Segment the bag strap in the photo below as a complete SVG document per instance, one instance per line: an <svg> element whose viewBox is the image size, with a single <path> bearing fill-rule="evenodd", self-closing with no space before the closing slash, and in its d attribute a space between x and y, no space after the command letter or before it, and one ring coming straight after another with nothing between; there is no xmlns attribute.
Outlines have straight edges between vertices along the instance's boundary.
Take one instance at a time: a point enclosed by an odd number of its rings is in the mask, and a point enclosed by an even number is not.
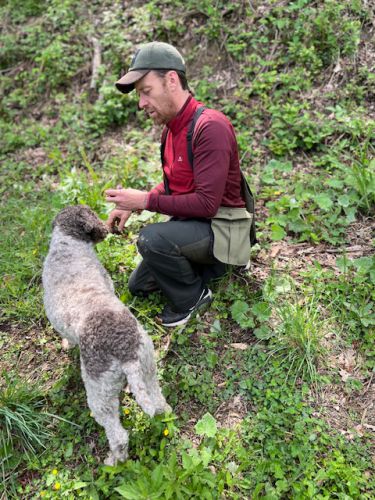
<svg viewBox="0 0 375 500"><path fill-rule="evenodd" d="M250 231L250 240L252 246L257 242L256 236L255 225L255 204L253 195L244 174L240 168L241 178L241 193L243 198L245 202L247 211L253 215L252 223ZM194 169L194 158L192 146L193 140L194 129L197 122L203 111L208 108L204 106L197 108L190 124L187 135L187 143L188 157L192 170Z"/></svg>
<svg viewBox="0 0 375 500"><path fill-rule="evenodd" d="M253 215L253 218L250 233L250 241L253 246L257 242L255 228L255 204L253 195L242 170L240 168L241 176L241 193L246 205L246 209ZM205 109L208 109L204 106L197 108L190 123L187 135L187 147L188 159L193 171L194 168L194 158L192 145L195 126L199 118ZM162 133L160 150L162 166L164 161L164 154L166 141L168 133L168 128L165 127ZM166 176L164 175L164 186L166 194L171 194Z"/></svg>
<svg viewBox="0 0 375 500"><path fill-rule="evenodd" d="M192 169L193 171L193 167L194 159L192 145L193 141L193 137L195 126L199 118L203 112L206 108L205 106L201 106L195 111L194 115L189 127L187 134L187 145L188 159Z"/></svg>
<svg viewBox="0 0 375 500"><path fill-rule="evenodd" d="M163 166L164 162L164 154L167 136L168 134L168 128L165 126L162 132L160 148L161 165ZM169 187L168 181L163 169L163 175L164 189L166 194L169 195L171 194Z"/></svg>

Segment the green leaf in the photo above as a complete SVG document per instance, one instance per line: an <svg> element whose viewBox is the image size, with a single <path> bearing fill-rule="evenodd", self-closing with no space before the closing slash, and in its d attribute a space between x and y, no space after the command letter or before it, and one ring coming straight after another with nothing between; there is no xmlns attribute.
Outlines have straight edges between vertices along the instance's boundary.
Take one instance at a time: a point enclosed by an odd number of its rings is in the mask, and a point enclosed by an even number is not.
<svg viewBox="0 0 375 500"><path fill-rule="evenodd" d="M231 309L231 313L234 319L237 321L239 317L244 315L248 312L249 308L249 305L245 302L241 300L237 300L232 304Z"/></svg>
<svg viewBox="0 0 375 500"><path fill-rule="evenodd" d="M333 202L331 198L327 194L323 193L319 194L314 197L314 200L321 209L324 210L328 211L333 205Z"/></svg>
<svg viewBox="0 0 375 500"><path fill-rule="evenodd" d="M258 320L262 322L268 320L271 314L271 310L269 304L266 302L259 302L255 304L254 304L251 309L252 313L256 316Z"/></svg>
<svg viewBox="0 0 375 500"><path fill-rule="evenodd" d="M213 437L216 435L217 431L217 424L215 419L210 413L206 413L197 423L195 426L195 430L198 435L201 435L209 437Z"/></svg>
<svg viewBox="0 0 375 500"><path fill-rule="evenodd" d="M276 224L273 224L271 227L271 239L274 241L279 241L283 239L286 235L286 233L284 229L280 226Z"/></svg>
<svg viewBox="0 0 375 500"><path fill-rule="evenodd" d="M204 447L201 452L202 464L203 462L204 467L207 467L212 457L212 452L209 448L205 447Z"/></svg>
<svg viewBox="0 0 375 500"><path fill-rule="evenodd" d="M100 500L100 498L98 492L94 486L92 486L88 489L87 493L90 500Z"/></svg>
<svg viewBox="0 0 375 500"><path fill-rule="evenodd" d="M338 257L336 260L336 265L338 268L342 273L346 273L348 270L352 265L352 261L345 255L344 256Z"/></svg>
<svg viewBox="0 0 375 500"><path fill-rule="evenodd" d="M128 500L138 500L141 498L139 490L129 484L126 484L115 488L115 492L116 491L120 494L122 498L124 498Z"/></svg>
<svg viewBox="0 0 375 500"><path fill-rule="evenodd" d="M258 328L255 329L254 332L253 331L255 337L260 340L266 340L272 337L273 333L267 326L263 325Z"/></svg>
<svg viewBox="0 0 375 500"><path fill-rule="evenodd" d="M351 203L351 198L347 195L346 194L338 197L338 201L339 205L345 208L349 207Z"/></svg>
<svg viewBox="0 0 375 500"><path fill-rule="evenodd" d="M66 459L71 457L73 453L73 444L72 442L68 442L66 446L65 453L64 451L64 456Z"/></svg>
<svg viewBox="0 0 375 500"><path fill-rule="evenodd" d="M163 478L163 468L162 464L159 464L152 472L151 476L152 480L153 486L154 491L158 489L162 486Z"/></svg>
<svg viewBox="0 0 375 500"><path fill-rule="evenodd" d="M210 329L210 333L214 333L219 334L221 333L221 324L219 319L215 319Z"/></svg>
<svg viewBox="0 0 375 500"><path fill-rule="evenodd" d="M86 482L81 481L77 481L73 483L72 489L75 490L77 490L85 487L89 484Z"/></svg>
<svg viewBox="0 0 375 500"><path fill-rule="evenodd" d="M337 179L329 179L324 183L330 187L337 189L339 189L343 188L344 184L345 183L341 180Z"/></svg>
<svg viewBox="0 0 375 500"><path fill-rule="evenodd" d="M246 328L250 328L254 326L254 321L252 317L248 314L250 309L248 304L241 300L236 300L231 307L231 313L233 318L241 327Z"/></svg>
<svg viewBox="0 0 375 500"><path fill-rule="evenodd" d="M375 267L375 258L371 257L362 257L357 259L353 260L353 264L357 270L363 273L367 273L368 272L374 267Z"/></svg>
<svg viewBox="0 0 375 500"><path fill-rule="evenodd" d="M261 178L262 182L269 185L273 184L276 182L274 178L273 173L271 170L266 170L262 173Z"/></svg>
<svg viewBox="0 0 375 500"><path fill-rule="evenodd" d="M346 216L346 220L347 224L349 224L356 221L356 216L357 208L352 206L351 207L347 207L345 210Z"/></svg>
<svg viewBox="0 0 375 500"><path fill-rule="evenodd" d="M266 167L267 171L269 169L276 170L282 172L290 172L294 169L293 168L292 162L288 161L280 161L273 159L271 160L270 160Z"/></svg>

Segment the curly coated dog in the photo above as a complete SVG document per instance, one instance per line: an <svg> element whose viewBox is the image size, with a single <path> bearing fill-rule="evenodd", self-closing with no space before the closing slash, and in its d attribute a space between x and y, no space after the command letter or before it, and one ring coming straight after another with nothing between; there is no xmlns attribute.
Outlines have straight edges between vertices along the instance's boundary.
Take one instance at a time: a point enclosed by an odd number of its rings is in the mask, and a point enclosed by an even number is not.
<svg viewBox="0 0 375 500"><path fill-rule="evenodd" d="M89 207L81 206L67 206L54 219L52 236L49 252L44 263L43 273L44 303L47 316L53 326L62 335L64 344L79 345L82 377L85 385L88 404L96 421L104 427L109 442L110 452L105 463L111 466L127 458L128 434L120 423L119 406L119 395L126 378L131 391L140 407L150 416L170 410L161 392L158 382L152 341L133 315L115 295L112 281L105 269L98 260L94 250L94 244L104 239L108 233L105 225Z"/></svg>

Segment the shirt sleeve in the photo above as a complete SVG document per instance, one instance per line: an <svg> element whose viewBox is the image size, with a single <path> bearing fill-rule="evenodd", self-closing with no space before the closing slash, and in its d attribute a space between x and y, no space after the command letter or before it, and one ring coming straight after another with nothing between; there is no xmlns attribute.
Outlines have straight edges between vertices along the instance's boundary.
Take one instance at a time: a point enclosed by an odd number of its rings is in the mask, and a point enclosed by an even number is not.
<svg viewBox="0 0 375 500"><path fill-rule="evenodd" d="M194 167L193 171L195 188L194 192L188 194L174 195L159 194L152 191L149 196L147 206L148 210L179 217L198 217L211 218L215 216L221 203L226 184L234 138L230 126L226 122L209 117L197 121L194 139Z"/></svg>
<svg viewBox="0 0 375 500"><path fill-rule="evenodd" d="M151 193L160 194L164 194L165 192L164 183L162 182L161 181L158 185L153 188L150 192L151 195Z"/></svg>

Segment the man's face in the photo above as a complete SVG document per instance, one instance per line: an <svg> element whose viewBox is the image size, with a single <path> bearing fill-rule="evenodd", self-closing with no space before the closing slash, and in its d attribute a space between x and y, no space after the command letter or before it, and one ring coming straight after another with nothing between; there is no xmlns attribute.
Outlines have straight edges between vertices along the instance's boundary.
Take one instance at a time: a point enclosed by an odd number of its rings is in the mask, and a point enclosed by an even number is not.
<svg viewBox="0 0 375 500"><path fill-rule="evenodd" d="M139 98L139 108L145 111L152 119L157 124L167 124L177 113L167 74L165 78L161 78L158 74L153 71L149 71L142 79L135 83L135 88Z"/></svg>

